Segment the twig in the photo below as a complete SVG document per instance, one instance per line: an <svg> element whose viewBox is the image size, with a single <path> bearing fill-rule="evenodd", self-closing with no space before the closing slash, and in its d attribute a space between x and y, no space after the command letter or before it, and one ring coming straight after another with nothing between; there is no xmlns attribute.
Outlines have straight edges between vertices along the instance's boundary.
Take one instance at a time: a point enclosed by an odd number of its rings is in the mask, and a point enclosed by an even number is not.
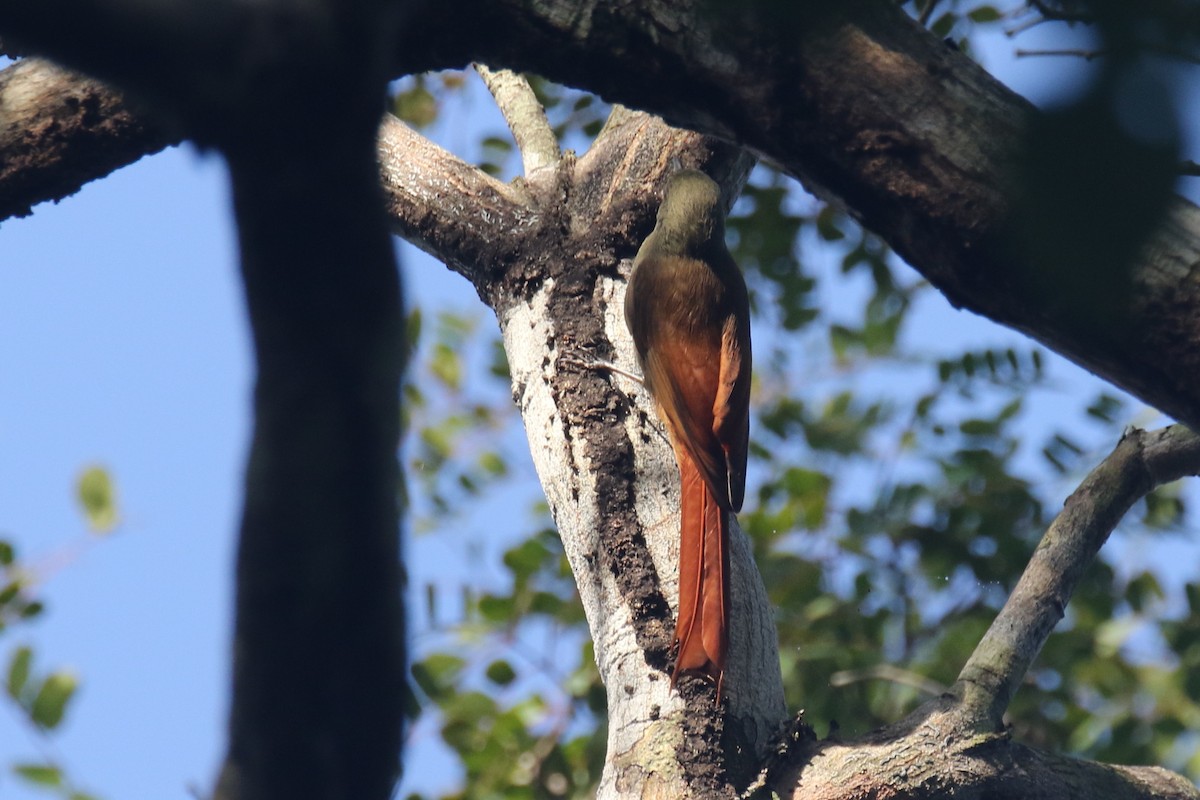
<svg viewBox="0 0 1200 800"><path fill-rule="evenodd" d="M1063 57L1078 57L1090 61L1103 56L1107 55L1107 51L1102 50L1068 49L1034 49L1028 50L1018 48L1015 52L1016 57L1046 56Z"/></svg>
<svg viewBox="0 0 1200 800"><path fill-rule="evenodd" d="M890 664L880 664L873 666L855 670L844 670L836 672L829 678L830 686L839 687L870 680L882 680L912 688L931 696L938 696L944 693L948 688L943 684L911 671L902 669Z"/></svg>
<svg viewBox="0 0 1200 800"><path fill-rule="evenodd" d="M1200 474L1200 436L1185 426L1175 425L1152 432L1132 429L1125 434L1112 453L1085 478L1048 529L1015 589L961 672L952 691L960 698L965 721L974 726L999 726L1003 714L1031 664L1060 618L1080 578L1115 526L1135 502L1157 486L1188 475Z"/></svg>
<svg viewBox="0 0 1200 800"><path fill-rule="evenodd" d="M480 63L473 66L485 83L506 120L522 155L523 170L526 177L530 177L539 169L556 164L560 158L559 146L542 107L528 82L523 76L508 70L493 71Z"/></svg>
<svg viewBox="0 0 1200 800"><path fill-rule="evenodd" d="M1012 27L1004 29L1005 37L1012 38L1048 21L1044 17L1034 16L1024 21L1015 22Z"/></svg>
<svg viewBox="0 0 1200 800"><path fill-rule="evenodd" d="M923 27L927 26L934 10L940 0L927 0L918 18L918 23Z"/></svg>

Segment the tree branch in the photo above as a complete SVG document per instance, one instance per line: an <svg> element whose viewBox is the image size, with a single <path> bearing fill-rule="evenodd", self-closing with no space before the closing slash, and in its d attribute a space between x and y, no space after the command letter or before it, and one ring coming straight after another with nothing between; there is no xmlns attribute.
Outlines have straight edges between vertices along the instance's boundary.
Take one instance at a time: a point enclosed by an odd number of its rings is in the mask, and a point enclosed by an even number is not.
<svg viewBox="0 0 1200 800"><path fill-rule="evenodd" d="M430 5L396 42L396 72L464 65L473 59L535 73L602 94L609 100L655 111L678 124L748 145L781 166L819 194L838 201L882 237L953 302L1027 334L1175 417L1200 426L1200 284L1189 276L1200 259L1200 209L1177 198L1130 273L1131 303L1126 323L1096 330L1046 308L1044 293L1021 278L1028 268L1013 250L996 244L1019 197L1009 173L1033 109L968 59L925 32L890 2L859 0L838 5L835 12L807 14L817 6L804 3L805 14L777 19L747 13L734 20L704 14L699 0L631 6L594 5L581 9L571 0L464 0Z"/></svg>
<svg viewBox="0 0 1200 800"><path fill-rule="evenodd" d="M405 68L425 68L474 60L533 73L596 92L611 101L658 113L671 123L736 142L779 164L817 195L837 202L879 235L953 303L1026 333L1176 418L1200 427L1200 285L1190 273L1200 258L1200 209L1177 197L1131 270L1128 317L1121 325L1089 326L1051 308L1018 249L1003 244L1022 193L1011 169L1020 159L1033 107L921 27L890 1L858 0L837 4L798 3L793 16L767 13L721 14L700 0L581 7L571 0L479 0L428 14L420 35L452 44L438 50L433 64L407 41L395 50Z"/></svg>
<svg viewBox="0 0 1200 800"><path fill-rule="evenodd" d="M492 284L512 265L525 240L542 222L542 213L530 203L529 198L511 186L493 178L421 136L392 115L386 113L380 127L377 144L386 208L393 231L453 268L481 289Z"/></svg>
<svg viewBox="0 0 1200 800"><path fill-rule="evenodd" d="M1061 618L1079 580L1111 532L1133 504L1158 485L1200 472L1200 436L1183 426L1177 425L1149 433L1134 429L1125 434L1113 452L1085 478L1048 529L1012 594L960 673L952 692L960 697L967 724L983 730L999 730L1004 711L1053 628Z"/></svg>
<svg viewBox="0 0 1200 800"><path fill-rule="evenodd" d="M1015 742L1005 733L981 733L964 730L960 713L954 700L944 698L925 705L903 721L849 743L801 740L788 755L792 766L772 784L779 795L800 800L848 800L854 798L944 798L949 796L995 800L1072 800L1082 797L1101 797L1107 800L1198 800L1200 791L1183 777L1157 767L1114 766L1038 751Z"/></svg>
<svg viewBox="0 0 1200 800"><path fill-rule="evenodd" d="M28 214L37 202L61 199L89 181L169 145L173 141L162 126L153 124L119 94L100 82L59 67L40 58L26 58L0 71L0 204L0 219Z"/></svg>
<svg viewBox="0 0 1200 800"><path fill-rule="evenodd" d="M474 67L483 80L505 118L513 135L522 156L524 174L528 177L543 168L552 166L558 162L560 155L558 142L549 124L544 110L526 79L522 76L509 70L494 71L477 62Z"/></svg>

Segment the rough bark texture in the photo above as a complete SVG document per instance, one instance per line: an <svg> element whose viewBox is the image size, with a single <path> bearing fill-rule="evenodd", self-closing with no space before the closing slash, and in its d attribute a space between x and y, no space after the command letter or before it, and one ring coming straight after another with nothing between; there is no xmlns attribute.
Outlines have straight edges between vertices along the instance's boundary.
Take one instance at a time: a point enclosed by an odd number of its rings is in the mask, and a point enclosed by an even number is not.
<svg viewBox="0 0 1200 800"><path fill-rule="evenodd" d="M776 783L780 795L802 800L889 800L893 798L963 798L970 800L1025 800L1038 797L1047 800L1094 797L1116 800L1195 798L1200 795L1188 780L1160 768L1111 766L1040 752L1014 742L1004 732L978 733L965 726L954 700L944 698L926 705L900 723L853 742L826 741L799 745L792 754L790 770Z"/></svg>
<svg viewBox="0 0 1200 800"><path fill-rule="evenodd" d="M0 219L29 214L34 203L66 197L84 184L171 143L167 135L108 86L40 59L24 59L0 72Z"/></svg>
<svg viewBox="0 0 1200 800"><path fill-rule="evenodd" d="M633 368L634 358L622 314L623 277L639 244L652 227L659 186L674 169L672 160L706 168L730 187L739 187L751 162L735 149L667 126L650 116L618 111L590 151L579 159L568 156L512 187L499 184L392 121L381 130L384 185L399 228L422 233L421 246L468 276L499 319L512 374L514 399L521 410L534 460L579 587L608 694L609 756L599 796L717 796L747 782L756 762L784 711L772 614L744 536L733 531L734 626L724 703L716 707L712 688L698 680L685 680L677 693L670 689L671 644L677 592L678 480L673 457L641 387L574 360L591 354Z"/></svg>
<svg viewBox="0 0 1200 800"><path fill-rule="evenodd" d="M922 29L887 0L858 0L843 4L801 4L783 22L750 6L735 18L705 13L713 7L698 0L662 0L633 4L563 0L462 0L426 7L398 41L394 72L461 66L473 60L537 73L658 114L671 122L740 143L778 163L816 193L834 199L879 234L955 304L1022 331L1180 420L1200 424L1200 216L1195 206L1179 198L1133 271L1133 311L1124 325L1097 330L1050 308L1012 249L1000 246L1015 197L1010 173L1032 107L965 57ZM26 206L51 191L41 190L14 200Z"/></svg>
<svg viewBox="0 0 1200 800"><path fill-rule="evenodd" d="M1061 620L1074 589L1108 537L1133 504L1156 486L1196 473L1200 465L1200 436L1179 425L1150 433L1135 429L1126 433L1112 454L1091 472L1068 499L1046 533L1010 598L962 671L953 690L963 701L965 713L981 727L998 729L1013 694L1057 623Z"/></svg>
<svg viewBox="0 0 1200 800"><path fill-rule="evenodd" d="M379 149L393 227L468 276L499 318L533 455L578 581L609 696L610 742L601 796L729 796L748 783L761 755L776 747L759 780L783 794L810 797L1066 797L1198 797L1194 786L1161 770L1088 764L1028 750L993 729L1006 687L1023 667L1010 658L1003 681L972 680L987 696L981 704L946 695L892 727L855 742L816 742L802 725L774 744L768 734L783 717L773 627L743 536L733 535L734 638L724 706L712 706L712 689L696 679L668 691L677 492L670 452L658 433L644 392L570 358L581 352L632 364L620 312L623 270L650 226L656 191L674 155L736 187L748 164L739 151L622 111L594 148L578 160L565 156L514 187L496 183L392 122L384 122ZM199 137L227 145L232 157L249 298L260 364L257 434L248 479L240 572L235 707L222 797L380 796L394 737L399 622L394 590L393 440L398 336L398 312L363 155L328 120L363 111L319 68L286 60L265 66L247 55L249 76L209 119L199 119L230 72L218 71L171 93L167 79L140 88ZM1015 201L1009 173L1030 108L971 63L915 26L888 1L855 0L828 14L807 3L782 24L747 7L737 18L704 16L699 0L626 4L561 0L467 0L426 9L399 50L404 69L463 64L470 59L537 71L753 148L865 221L955 302L1025 331L1191 423L1199 420L1200 213L1179 201L1134 273L1134 313L1120 330L1081 328L1033 295L1009 249L997 246ZM68 21L63 29L27 27L33 11L0 7L0 33L9 25L55 54L74 53L98 30L107 54L82 64L116 79L129 79L148 52L192 53L155 43L113 63L115 30L54 0L40 13ZM284 152L243 149L225 138L236 122L239 136L294 143ZM273 104L251 105L272 78L298 77ZM295 41L320 50L345 29L319 26ZM288 550L283 577L262 582L282 547ZM284 111L317 107L329 118L294 121ZM305 220L303 236L284 242L296 226L283 224L288 213ZM1153 482L1136 476L1121 501ZM353 277L339 267L347 253L358 259ZM349 657L308 659L316 649ZM373 723L351 731L359 711ZM286 505L300 492L303 514ZM343 630L336 619L362 620ZM334 77L354 81L353 67Z"/></svg>
<svg viewBox="0 0 1200 800"><path fill-rule="evenodd" d="M735 16L711 12L712 4L675 0L633 4L579 3L572 0L500 0L466 17L476 23L453 38L437 34L443 21L431 17L421 34L442 44L440 63L451 66L469 58L537 73L599 93L607 99L658 113L672 123L734 141L776 162L815 193L838 202L888 243L956 305L1016 328L1179 419L1200 426L1200 212L1193 204L1179 198L1133 271L1132 310L1126 324L1099 330L1055 311L1006 240L1016 190L1012 173L1032 107L962 54L930 35L887 0L857 0L841 4L798 3L791 17L766 12L776 4L751 5Z"/></svg>
<svg viewBox="0 0 1200 800"><path fill-rule="evenodd" d="M642 390L570 360L580 349L633 366L621 314L621 282L613 270L649 227L646 187L676 145L657 124L643 116L617 112L618 121L577 164L566 158L553 175L515 187L502 187L397 125L384 125L385 150L408 153L407 166L384 164L385 182L396 217L433 234L422 245L467 275L500 318L531 450L580 587L609 696L610 742L600 797L730 796L750 784L749 770L762 766L755 784L798 797L1064 797L1090 793L1127 797L1200 797L1186 780L1156 768L1109 767L1030 750L998 731L1005 706L1060 615L1079 576L1128 506L1155 485L1200 470L1200 438L1182 426L1151 434L1133 431L1079 491L1049 531L1026 576L951 693L923 707L901 723L854 742L818 741L802 723L769 742L763 735L784 721L773 689L756 694L762 675L777 676L775 665L753 665L749 685L731 676L729 713L714 713L699 682L682 685L682 703L666 690L676 529L677 483L666 439L646 432L652 416ZM751 590L751 605L736 595L734 656L747 647L773 653L773 633L757 614L757 578L738 573L734 592ZM487 219L509 228L511 235L489 235ZM610 202L623 202L631 215L609 213ZM630 394L613 394L614 379Z"/></svg>

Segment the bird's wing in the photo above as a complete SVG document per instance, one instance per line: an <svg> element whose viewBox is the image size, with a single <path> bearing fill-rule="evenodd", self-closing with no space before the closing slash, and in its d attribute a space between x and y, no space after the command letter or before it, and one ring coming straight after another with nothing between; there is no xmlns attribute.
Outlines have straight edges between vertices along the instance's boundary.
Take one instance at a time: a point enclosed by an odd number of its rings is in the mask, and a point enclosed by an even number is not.
<svg viewBox="0 0 1200 800"><path fill-rule="evenodd" d="M719 379L713 407L713 432L721 447L725 456L730 506L735 512L741 509L744 496L748 441L751 364L750 332L748 322L731 315L726 320L722 330Z"/></svg>
<svg viewBox="0 0 1200 800"><path fill-rule="evenodd" d="M645 379L667 422L676 446L685 448L697 465L706 482L723 507L729 507L729 485L725 451L715 432L713 412L721 376L722 350L720 340L715 338L698 341L668 335L658 337L657 346L646 354L644 361Z"/></svg>

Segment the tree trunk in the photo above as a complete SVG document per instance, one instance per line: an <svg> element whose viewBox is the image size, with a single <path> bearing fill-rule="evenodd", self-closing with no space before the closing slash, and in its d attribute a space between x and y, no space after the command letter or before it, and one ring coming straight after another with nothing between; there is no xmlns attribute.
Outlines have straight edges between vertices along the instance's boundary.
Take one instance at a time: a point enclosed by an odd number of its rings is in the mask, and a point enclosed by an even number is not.
<svg viewBox="0 0 1200 800"><path fill-rule="evenodd" d="M553 158L515 187L494 182L389 121L379 141L393 227L468 276L499 319L533 456L580 587L609 701L610 742L601 796L730 796L755 779L761 757L772 754L757 780L784 793L826 796L1002 796L1006 786L1022 796L1197 796L1194 787L1159 770L1086 765L1027 750L996 731L990 704L963 703L963 685L894 726L855 743L819 742L800 724L772 739L784 716L772 618L742 534L733 535L733 644L722 706L699 678L668 688L678 530L675 467L644 391L581 361L587 354L633 365L620 309L627 262L651 226L656 187L675 166L702 167L728 187L738 186L750 164L740 150L621 111L586 156ZM853 2L828 15L802 4L806 16L780 26L749 11L736 19L705 17L690 3L596 4L583 9L566 0L481 0L427 9L400 51L406 69L461 63L469 56L528 69L643 106L769 156L815 190L842 203L926 274L952 301L1012 324L1190 422L1200 420L1197 326L1200 292L1186 273L1197 260L1200 216L1180 200L1134 274L1134 308L1127 326L1104 334L1048 313L1024 281L1010 251L995 246L1015 201L1009 172L1030 108L967 60L920 30L888 2ZM255 287L272 248L246 260L249 290L272 303L253 307L265 377L277 379L270 358L291 359L291 342L271 339L270 313L291 314L285 279ZM378 424L364 436L368 488L378 489L392 473L378 454L392 428L382 420L395 353L351 379L361 381ZM269 542L276 532L255 513L257 502L278 502L287 488L264 492L257 460L250 476L244 536ZM301 556L320 576L324 547L348 544L307 514L313 548ZM286 137L278 103L265 110L247 106L245 127ZM391 517L387 508L374 508L363 545L384 543ZM384 303L366 341L376 348L396 309ZM242 576L241 614L255 610L254 570ZM256 450L288 452L287 429L262 429L272 442ZM314 251L313 277L329 277L329 247ZM247 785L264 797L273 787L266 769ZM231 750L230 796L238 795L236 768L245 751ZM55 53L77 45L79 18L71 26ZM300 126L306 147L329 128ZM255 165L233 183L256 190ZM241 741L256 745L269 728L243 731ZM326 461L331 485L338 485L338 457ZM386 271L370 246L371 277ZM296 177L294 192L325 186ZM301 261L309 256L281 245L279 252ZM324 164L315 174L327 180L337 169ZM0 9L0 31L16 16ZM384 575L374 587L384 593L392 577ZM376 622L393 618L395 609L383 608ZM194 121L203 104L180 115ZM238 119L223 107L219 123ZM342 567L363 554L343 553Z"/></svg>

